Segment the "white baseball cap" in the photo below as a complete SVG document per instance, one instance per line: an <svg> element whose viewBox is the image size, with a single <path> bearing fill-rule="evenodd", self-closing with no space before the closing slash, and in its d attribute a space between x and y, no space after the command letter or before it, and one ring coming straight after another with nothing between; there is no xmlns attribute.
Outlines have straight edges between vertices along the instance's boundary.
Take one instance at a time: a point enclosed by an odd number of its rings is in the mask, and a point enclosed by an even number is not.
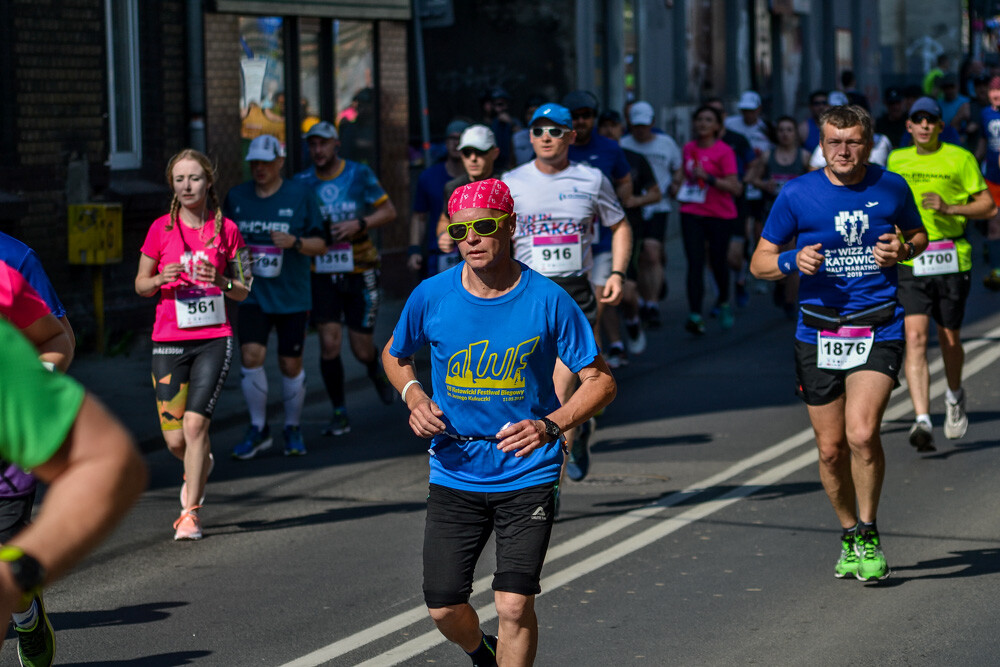
<svg viewBox="0 0 1000 667"><path fill-rule="evenodd" d="M476 124L470 126L464 130L461 136L458 147L459 150L469 147L482 151L487 151L493 148L497 145L494 133L491 129L481 124Z"/></svg>
<svg viewBox="0 0 1000 667"><path fill-rule="evenodd" d="M264 161L269 162L285 156L285 148L275 136L265 134L257 137L251 141L245 160L248 161Z"/></svg>
<svg viewBox="0 0 1000 667"><path fill-rule="evenodd" d="M632 124L637 125L652 125L654 117L654 110L651 104L645 101L637 101L629 108L629 119Z"/></svg>
<svg viewBox="0 0 1000 667"><path fill-rule="evenodd" d="M762 101L760 96L756 91L749 90L742 93L737 104L737 110L751 110L756 109L762 106Z"/></svg>

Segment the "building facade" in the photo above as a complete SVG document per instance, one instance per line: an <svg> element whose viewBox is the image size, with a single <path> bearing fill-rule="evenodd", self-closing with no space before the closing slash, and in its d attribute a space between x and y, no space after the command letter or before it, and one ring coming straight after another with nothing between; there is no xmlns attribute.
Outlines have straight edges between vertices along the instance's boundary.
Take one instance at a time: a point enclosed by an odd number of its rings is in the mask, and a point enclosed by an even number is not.
<svg viewBox="0 0 1000 667"><path fill-rule="evenodd" d="M96 342L95 286L99 284L110 335L151 325L153 304L136 296L132 287L140 247L151 221L168 210L170 194L163 171L170 156L188 145L205 151L217 163L219 196L247 176L243 161L248 142L260 133L273 133L286 142L288 176L309 164L301 134L317 119L338 120L345 136L344 155L371 164L401 212L408 210L409 186L406 159L408 92L407 61L409 0L338 1L120 0L10 0L0 3L0 54L4 63L0 77L0 229L30 244L39 253L85 346ZM68 205L89 202L122 204L122 261L101 268L68 263ZM388 251L407 246L403 224L385 230L380 241Z"/></svg>

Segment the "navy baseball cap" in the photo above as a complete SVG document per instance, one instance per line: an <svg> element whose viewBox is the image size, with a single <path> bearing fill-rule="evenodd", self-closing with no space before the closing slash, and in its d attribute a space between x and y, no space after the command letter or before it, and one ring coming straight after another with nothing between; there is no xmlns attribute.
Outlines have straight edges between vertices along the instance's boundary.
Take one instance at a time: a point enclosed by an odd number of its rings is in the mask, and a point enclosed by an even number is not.
<svg viewBox="0 0 1000 667"><path fill-rule="evenodd" d="M562 101L562 105L571 111L587 108L592 109L596 112L599 108L599 104L595 95L588 91L582 90L577 90L567 94Z"/></svg>
<svg viewBox="0 0 1000 667"><path fill-rule="evenodd" d="M942 117L941 109L937 102L931 97L924 96L916 100L910 108L908 113L909 117L921 112L929 114L939 119Z"/></svg>
<svg viewBox="0 0 1000 667"><path fill-rule="evenodd" d="M537 120L548 120L557 125L564 127L568 129L572 129L572 118L568 109L563 106L553 103L548 103L539 107L532 116L529 125L534 125Z"/></svg>

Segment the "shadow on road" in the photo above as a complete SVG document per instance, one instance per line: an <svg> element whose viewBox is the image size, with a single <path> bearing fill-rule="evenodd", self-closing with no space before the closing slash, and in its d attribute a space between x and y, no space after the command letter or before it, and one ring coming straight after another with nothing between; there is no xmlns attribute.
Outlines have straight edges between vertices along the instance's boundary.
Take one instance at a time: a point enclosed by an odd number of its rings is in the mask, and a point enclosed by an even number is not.
<svg viewBox="0 0 1000 667"><path fill-rule="evenodd" d="M212 535L231 534L243 532L257 532L267 530L279 530L296 527L325 524L373 517L390 514L420 512L426 509L426 503L395 503L391 504L369 505L354 507L334 508L313 514L295 517L285 517L272 520L256 520L225 523L207 523L205 528L211 528Z"/></svg>
<svg viewBox="0 0 1000 667"><path fill-rule="evenodd" d="M599 441L593 444L593 450L623 451L627 450L666 446L701 444L711 443L713 439L711 435L706 433L692 434L694 433L667 437L633 438L623 439L619 438Z"/></svg>
<svg viewBox="0 0 1000 667"><path fill-rule="evenodd" d="M170 667L194 664L196 660L206 658L212 655L212 651L184 651L127 660L103 660L92 662L59 663L67 667L90 665L100 665L104 667L128 666L149 667Z"/></svg>
<svg viewBox="0 0 1000 667"><path fill-rule="evenodd" d="M1000 548L984 548L961 551L952 551L949 556L919 562L910 566L892 566L893 576L880 585L899 585L914 580L953 579L996 574L1000 571ZM948 572L936 572L923 574L919 572L943 569L956 570ZM897 575L908 572L913 574L901 576Z"/></svg>

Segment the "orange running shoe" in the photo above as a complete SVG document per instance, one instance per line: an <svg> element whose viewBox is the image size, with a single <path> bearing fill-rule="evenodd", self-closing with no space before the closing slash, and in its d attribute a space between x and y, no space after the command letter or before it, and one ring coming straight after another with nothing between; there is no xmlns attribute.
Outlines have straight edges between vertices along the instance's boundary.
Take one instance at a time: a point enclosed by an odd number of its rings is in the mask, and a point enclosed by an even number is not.
<svg viewBox="0 0 1000 667"><path fill-rule="evenodd" d="M200 520L196 511L201 508L199 505L188 510L182 511L181 515L174 523L175 533L174 540L196 540L201 539L203 535L201 529Z"/></svg>

